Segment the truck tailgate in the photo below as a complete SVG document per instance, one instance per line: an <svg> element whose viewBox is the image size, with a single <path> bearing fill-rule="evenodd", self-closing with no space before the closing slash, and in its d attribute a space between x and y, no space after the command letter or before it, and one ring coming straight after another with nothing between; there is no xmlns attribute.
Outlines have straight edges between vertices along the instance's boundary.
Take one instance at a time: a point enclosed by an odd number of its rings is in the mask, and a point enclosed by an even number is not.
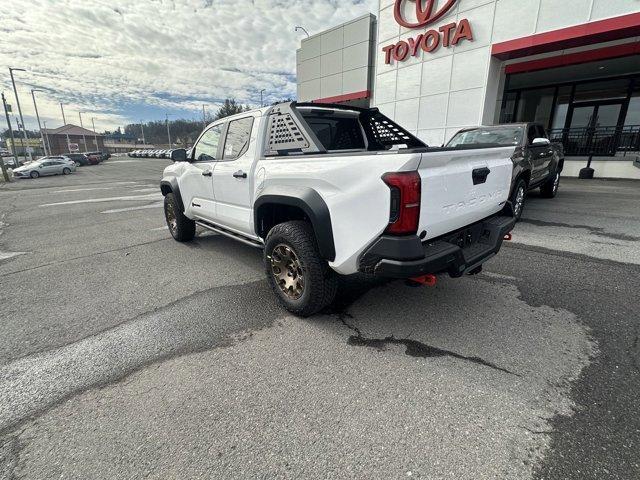
<svg viewBox="0 0 640 480"><path fill-rule="evenodd" d="M513 167L511 158L516 147L497 148L470 150L451 150L428 152L423 153L420 161L419 170L421 178L422 199L418 232L427 231L426 239L434 238L481 220L498 212L502 209L509 196Z"/></svg>

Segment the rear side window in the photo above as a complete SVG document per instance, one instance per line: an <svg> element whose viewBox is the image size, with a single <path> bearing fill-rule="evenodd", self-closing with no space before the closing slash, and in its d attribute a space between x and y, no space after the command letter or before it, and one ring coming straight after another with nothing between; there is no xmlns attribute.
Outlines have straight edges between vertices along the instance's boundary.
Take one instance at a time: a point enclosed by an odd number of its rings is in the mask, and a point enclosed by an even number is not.
<svg viewBox="0 0 640 480"><path fill-rule="evenodd" d="M229 122L225 143L223 156L223 160L233 160L238 158L244 154L248 148L249 144L253 122L253 117L248 117Z"/></svg>
<svg viewBox="0 0 640 480"><path fill-rule="evenodd" d="M329 151L334 150L341 150L364 149L365 143L362 130L359 122L356 117L333 117L326 115L313 116L311 115L304 115L305 119L324 148Z"/></svg>

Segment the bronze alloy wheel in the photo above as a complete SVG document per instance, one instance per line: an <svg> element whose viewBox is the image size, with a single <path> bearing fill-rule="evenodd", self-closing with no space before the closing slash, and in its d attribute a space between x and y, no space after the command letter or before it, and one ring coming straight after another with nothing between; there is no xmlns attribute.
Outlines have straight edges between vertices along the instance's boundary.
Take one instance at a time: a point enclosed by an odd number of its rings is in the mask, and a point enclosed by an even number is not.
<svg viewBox="0 0 640 480"><path fill-rule="evenodd" d="M295 252L288 246L284 244L278 244L273 250L270 256L271 271L277 284L282 292L289 298L295 300L299 299L304 294L304 272L300 262Z"/></svg>
<svg viewBox="0 0 640 480"><path fill-rule="evenodd" d="M524 186L519 186L516 195L514 205L514 213L516 217L519 217L523 208L525 196L525 190Z"/></svg>
<svg viewBox="0 0 640 480"><path fill-rule="evenodd" d="M165 213L168 226L172 234L175 234L177 230L177 221L174 202L170 201L166 203Z"/></svg>

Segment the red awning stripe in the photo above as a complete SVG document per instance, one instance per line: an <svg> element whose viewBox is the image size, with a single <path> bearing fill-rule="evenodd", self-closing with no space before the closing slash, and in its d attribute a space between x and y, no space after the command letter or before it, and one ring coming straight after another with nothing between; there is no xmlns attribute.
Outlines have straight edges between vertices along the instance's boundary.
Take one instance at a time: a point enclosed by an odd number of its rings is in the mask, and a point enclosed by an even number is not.
<svg viewBox="0 0 640 480"><path fill-rule="evenodd" d="M640 42L635 42L631 43L580 52L572 53L541 59L512 64L505 67L505 73L512 74L536 71L565 66L582 64L600 60L618 58L640 54Z"/></svg>
<svg viewBox="0 0 640 480"><path fill-rule="evenodd" d="M353 100L368 98L370 97L370 90L365 90L361 91L342 95L313 100L312 103L338 103Z"/></svg>
<svg viewBox="0 0 640 480"><path fill-rule="evenodd" d="M495 44L492 47L492 55L503 60L517 58L570 48L572 48L637 36L640 35L640 12L579 25L553 31L541 33Z"/></svg>

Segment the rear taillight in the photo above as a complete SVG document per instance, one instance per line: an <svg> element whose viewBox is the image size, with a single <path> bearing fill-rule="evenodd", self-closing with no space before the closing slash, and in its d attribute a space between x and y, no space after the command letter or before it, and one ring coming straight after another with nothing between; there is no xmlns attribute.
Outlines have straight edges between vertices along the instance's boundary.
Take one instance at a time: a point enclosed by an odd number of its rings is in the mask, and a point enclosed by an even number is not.
<svg viewBox="0 0 640 480"><path fill-rule="evenodd" d="M391 199L389 223L385 233L395 235L408 235L417 233L419 220L421 195L421 180L417 171L410 172L395 172L385 174L382 178L384 182L388 185L391 191Z"/></svg>

